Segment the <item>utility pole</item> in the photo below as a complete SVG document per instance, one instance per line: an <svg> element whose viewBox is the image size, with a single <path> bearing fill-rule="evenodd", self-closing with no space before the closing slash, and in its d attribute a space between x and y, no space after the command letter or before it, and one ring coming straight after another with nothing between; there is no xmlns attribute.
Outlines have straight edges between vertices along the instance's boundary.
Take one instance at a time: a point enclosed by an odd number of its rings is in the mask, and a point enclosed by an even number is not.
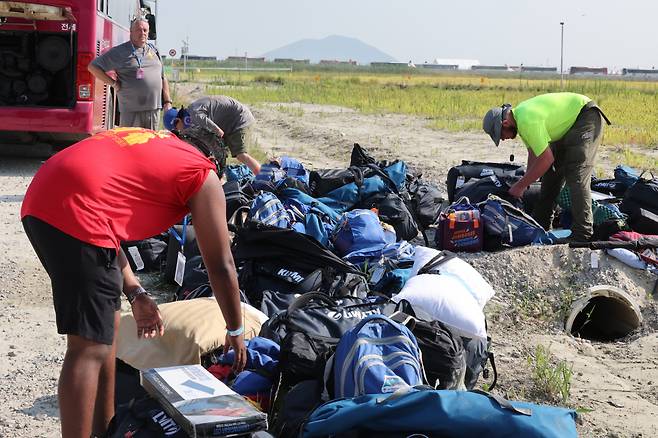
<svg viewBox="0 0 658 438"><path fill-rule="evenodd" d="M182 41L181 56L182 54L183 60L184 73L186 73L187 55L188 57L189 47L189 36L187 36L185 40Z"/></svg>
<svg viewBox="0 0 658 438"><path fill-rule="evenodd" d="M560 53L561 51L560 58L560 75L561 73L560 79L561 77L560 86L562 90L563 88L564 74L563 64L563 60L564 32L564 22L560 22L561 28L561 38Z"/></svg>
<svg viewBox="0 0 658 438"><path fill-rule="evenodd" d="M244 55L245 61L245 72L248 68L248 60L247 53L245 50L245 57Z"/></svg>

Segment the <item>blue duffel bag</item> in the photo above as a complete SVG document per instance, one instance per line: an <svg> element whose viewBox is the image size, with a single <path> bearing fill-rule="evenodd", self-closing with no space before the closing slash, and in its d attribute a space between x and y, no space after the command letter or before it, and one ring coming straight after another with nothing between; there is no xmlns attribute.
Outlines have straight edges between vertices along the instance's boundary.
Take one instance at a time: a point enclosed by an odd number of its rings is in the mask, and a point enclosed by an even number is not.
<svg viewBox="0 0 658 438"><path fill-rule="evenodd" d="M415 434L426 437L457 438L495 438L512 437L535 438L574 438L578 437L575 421L577 414L571 409L520 402L510 402L498 396L481 392L446 390L435 390L428 387L418 387L398 391L392 394L373 394L347 399L340 399L328 402L315 409L303 426L302 437L339 437L351 432L353 436L398 436L405 437Z"/></svg>

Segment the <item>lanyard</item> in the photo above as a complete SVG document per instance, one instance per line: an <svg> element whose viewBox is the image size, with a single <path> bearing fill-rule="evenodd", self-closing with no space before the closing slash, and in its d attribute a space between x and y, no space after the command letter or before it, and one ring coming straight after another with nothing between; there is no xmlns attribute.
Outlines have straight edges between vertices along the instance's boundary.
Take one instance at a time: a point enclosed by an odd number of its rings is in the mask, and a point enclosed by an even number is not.
<svg viewBox="0 0 658 438"><path fill-rule="evenodd" d="M136 60L138 64L138 68L142 69L142 61L145 54L146 48L146 44L142 49L142 53L141 57L138 57L137 54L137 49L131 42L131 44L133 48L133 53L132 53Z"/></svg>
<svg viewBox="0 0 658 438"><path fill-rule="evenodd" d="M180 244L182 253L184 251L184 247L186 236L186 228L188 224L188 216L186 215L183 220L182 228L182 232L180 236L172 226L169 230L170 232Z"/></svg>

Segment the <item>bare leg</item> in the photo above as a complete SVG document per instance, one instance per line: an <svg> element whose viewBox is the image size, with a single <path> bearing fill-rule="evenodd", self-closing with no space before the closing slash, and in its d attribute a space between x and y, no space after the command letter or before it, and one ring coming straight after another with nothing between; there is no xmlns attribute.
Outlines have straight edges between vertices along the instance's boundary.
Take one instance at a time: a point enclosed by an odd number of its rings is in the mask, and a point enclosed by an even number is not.
<svg viewBox="0 0 658 438"><path fill-rule="evenodd" d="M101 368L98 383L98 389L96 397L93 420L93 434L96 436L103 436L106 432L108 424L114 416L115 390L116 346L120 317L120 312L116 311L114 319L114 341L111 347L111 350Z"/></svg>
<svg viewBox="0 0 658 438"><path fill-rule="evenodd" d="M260 165L252 156L247 153L239 153L236 158L242 163L248 166L256 176L260 171Z"/></svg>
<svg viewBox="0 0 658 438"><path fill-rule="evenodd" d="M58 394L62 434L63 438L89 438L92 430L92 421L100 371L113 346L98 343L75 335L67 335L67 349L59 379Z"/></svg>

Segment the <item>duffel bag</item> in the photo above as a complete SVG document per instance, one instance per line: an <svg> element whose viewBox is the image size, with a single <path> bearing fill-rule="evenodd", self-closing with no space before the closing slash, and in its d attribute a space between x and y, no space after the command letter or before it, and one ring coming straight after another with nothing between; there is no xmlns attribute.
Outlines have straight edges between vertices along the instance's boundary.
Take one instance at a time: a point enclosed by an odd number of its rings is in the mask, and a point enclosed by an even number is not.
<svg viewBox="0 0 658 438"><path fill-rule="evenodd" d="M362 209L377 209L377 214L382 221L390 225L395 229L397 241L403 240L410 241L417 237L418 233L418 227L413 216L402 199L397 194L391 193L386 194L379 194L371 197L360 203L358 207Z"/></svg>
<svg viewBox="0 0 658 438"><path fill-rule="evenodd" d="M511 402L499 396L481 392L442 390L434 390L421 387L386 395L382 394L372 394L350 399L341 399L328 402L315 409L303 426L303 437L333 437L337 438L382 436L391 437L401 437L421 436L431 438L489 438L518 437L549 438L577 438L576 419L577 413L572 409L522 402Z"/></svg>
<svg viewBox="0 0 658 438"><path fill-rule="evenodd" d="M121 246L133 271L140 271L144 272L161 271L162 265L166 262L167 248L167 242L163 239L168 238L165 233L163 236L154 237L138 241L132 241L122 242Z"/></svg>
<svg viewBox="0 0 658 438"><path fill-rule="evenodd" d="M460 196L455 192L459 189L472 178L480 179L494 175L499 178L506 176L515 176L520 177L525 174L525 166L511 163L498 163L482 162L463 160L461 165L455 166L450 169L448 173L446 183L448 194L448 199L451 203Z"/></svg>
<svg viewBox="0 0 658 438"><path fill-rule="evenodd" d="M354 183L359 187L363 182L363 173L359 167L355 166L345 169L320 169L311 171L309 178L309 186L312 196L316 197L320 197L347 184Z"/></svg>

